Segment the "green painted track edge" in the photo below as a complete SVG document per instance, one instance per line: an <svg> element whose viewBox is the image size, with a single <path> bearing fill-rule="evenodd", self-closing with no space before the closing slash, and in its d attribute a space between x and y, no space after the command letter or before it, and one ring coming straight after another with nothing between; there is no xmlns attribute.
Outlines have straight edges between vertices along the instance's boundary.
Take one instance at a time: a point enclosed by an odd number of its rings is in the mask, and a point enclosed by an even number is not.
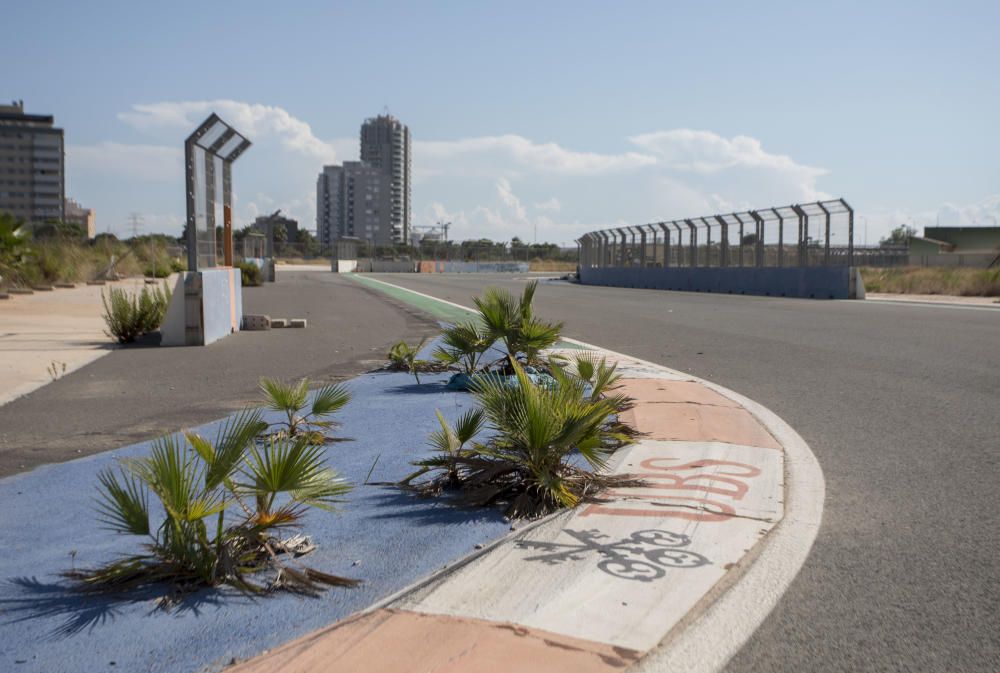
<svg viewBox="0 0 1000 673"><path fill-rule="evenodd" d="M428 314L437 319L452 323L462 320L466 320L476 315L476 311L459 307L441 300L434 299L404 288L367 278L359 273L343 274L351 280L371 289L376 290L414 307ZM556 346L563 349L582 349L583 347L575 343L560 341Z"/></svg>

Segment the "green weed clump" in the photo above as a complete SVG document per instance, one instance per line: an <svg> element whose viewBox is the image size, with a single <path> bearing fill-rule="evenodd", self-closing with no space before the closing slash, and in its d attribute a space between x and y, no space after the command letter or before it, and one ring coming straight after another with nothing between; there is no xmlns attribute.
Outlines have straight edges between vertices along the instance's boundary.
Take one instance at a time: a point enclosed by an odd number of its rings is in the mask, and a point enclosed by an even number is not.
<svg viewBox="0 0 1000 673"><path fill-rule="evenodd" d="M262 285L263 275L260 268L255 264L251 262L238 262L234 265L241 271L241 282L244 287L253 286L258 286Z"/></svg>
<svg viewBox="0 0 1000 673"><path fill-rule="evenodd" d="M148 288L144 286L139 293L130 294L126 289L112 287L102 294L102 302L104 306L104 319L107 326L106 334L117 339L119 343L133 343L138 336L154 331L161 326L173 293L165 282L161 287Z"/></svg>

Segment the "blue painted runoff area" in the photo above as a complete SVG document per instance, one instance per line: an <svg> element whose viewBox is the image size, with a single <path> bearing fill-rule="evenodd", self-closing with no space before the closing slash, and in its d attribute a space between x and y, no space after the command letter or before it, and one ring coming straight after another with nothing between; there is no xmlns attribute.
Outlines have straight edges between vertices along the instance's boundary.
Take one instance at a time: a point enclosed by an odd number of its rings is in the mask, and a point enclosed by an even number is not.
<svg viewBox="0 0 1000 673"><path fill-rule="evenodd" d="M438 427L435 408L452 421L474 404L470 394L444 390L448 374L422 374L420 386L406 373L372 373L346 382L354 398L335 418L343 423L333 434L353 440L327 445L328 462L355 486L338 512L310 511L303 530L319 548L300 560L323 571L364 580L359 588L331 588L316 599L281 592L252 599L232 590L208 589L191 595L167 612L155 606L160 591L110 598L79 595L57 573L73 567L89 567L138 550L143 538L119 535L101 528L94 509L98 471L121 457L146 455L149 442L65 463L45 466L0 481L0 536L4 547L0 562L0 670L37 673L112 671L190 672L220 670L233 659L244 659L325 626L369 606L508 532L510 526L496 509L457 509L437 499L422 499L391 487L362 485L374 463L370 481L396 481L414 471L409 461L430 453L426 437ZM195 429L213 439L221 420Z"/></svg>
<svg viewBox="0 0 1000 673"><path fill-rule="evenodd" d="M580 270L580 283L591 285L697 292L825 299L848 299L850 294L850 276L852 268L844 266L825 267L760 267L694 268L648 267L644 268L610 267L599 268L585 267Z"/></svg>

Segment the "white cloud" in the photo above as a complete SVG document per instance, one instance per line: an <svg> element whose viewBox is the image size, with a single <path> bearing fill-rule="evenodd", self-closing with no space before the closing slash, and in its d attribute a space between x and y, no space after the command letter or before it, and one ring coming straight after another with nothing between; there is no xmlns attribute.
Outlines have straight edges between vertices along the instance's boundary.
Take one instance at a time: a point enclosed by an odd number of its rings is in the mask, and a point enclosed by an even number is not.
<svg viewBox="0 0 1000 673"><path fill-rule="evenodd" d="M1000 193L969 204L958 204L946 202L936 208L926 209L909 209L904 207L884 208L861 208L857 210L855 218L856 236L855 241L875 244L893 229L904 224L914 227L922 236L925 227L944 226L1000 226Z"/></svg>
<svg viewBox="0 0 1000 673"><path fill-rule="evenodd" d="M516 222L527 222L527 212L520 199L513 193L511 185L507 178L502 177L497 180L496 188L498 195L501 201L513 215Z"/></svg>
<svg viewBox="0 0 1000 673"><path fill-rule="evenodd" d="M628 141L656 157L659 169L676 177L684 176L691 182L712 187L718 199L759 207L787 202L820 200L829 196L816 187L816 180L828 172L824 169L805 165L797 162L788 156L766 152L758 139L742 135L727 139L713 132L688 129L674 129L631 136ZM753 190L756 198L746 201L739 196L741 183L748 185L752 182L755 186L765 186L763 190Z"/></svg>
<svg viewBox="0 0 1000 673"><path fill-rule="evenodd" d="M534 207L539 210L557 212L561 211L562 205L559 199L555 197L552 197L545 201L535 203Z"/></svg>
<svg viewBox="0 0 1000 673"><path fill-rule="evenodd" d="M253 141L270 137L277 138L286 149L329 163L336 162L337 152L333 145L321 140L314 135L309 124L295 117L280 107L221 99L208 101L163 102L133 105L131 111L118 114L119 119L141 131L155 131L161 129L192 130L212 112L216 112L223 120Z"/></svg>
<svg viewBox="0 0 1000 673"><path fill-rule="evenodd" d="M937 211L934 224L938 223L942 226L968 226L972 225L993 226L1000 226L1000 193L986 198L974 204L959 205L951 203L945 203Z"/></svg>
<svg viewBox="0 0 1000 673"><path fill-rule="evenodd" d="M155 145L127 144L112 142L103 142L96 145L69 145L66 150L66 157L69 173L86 174L98 174L110 177L157 181L183 180L183 151L179 148Z"/></svg>
<svg viewBox="0 0 1000 673"><path fill-rule="evenodd" d="M418 141L414 143L414 156L421 168L433 174L461 172L466 164L462 159L471 158L481 163L486 155L494 157L485 168L493 169L496 176L500 167L513 167L521 171L570 175L592 175L629 170L651 165L657 161L654 157L633 152L617 154L606 154L571 151L551 142L540 144L518 135L509 134L500 136L487 136L450 141Z"/></svg>

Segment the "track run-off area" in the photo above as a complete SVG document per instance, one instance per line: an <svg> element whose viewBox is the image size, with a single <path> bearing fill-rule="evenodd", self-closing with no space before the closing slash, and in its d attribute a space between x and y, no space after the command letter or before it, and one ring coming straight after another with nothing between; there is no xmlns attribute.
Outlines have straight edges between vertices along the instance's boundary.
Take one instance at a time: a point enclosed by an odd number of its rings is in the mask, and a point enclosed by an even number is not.
<svg viewBox="0 0 1000 673"><path fill-rule="evenodd" d="M1000 527L995 514L1000 498L1000 311L994 308L939 306L881 302L803 300L580 286L558 281L542 281L534 302L537 314L566 323L565 335L688 373L734 390L775 412L804 438L822 467L827 489L822 523L809 557L774 609L726 667L728 671L833 671L856 670L993 671L1000 656ZM520 291L527 276L374 274L373 278L466 306L489 285ZM330 283L352 282L327 274Z"/></svg>

